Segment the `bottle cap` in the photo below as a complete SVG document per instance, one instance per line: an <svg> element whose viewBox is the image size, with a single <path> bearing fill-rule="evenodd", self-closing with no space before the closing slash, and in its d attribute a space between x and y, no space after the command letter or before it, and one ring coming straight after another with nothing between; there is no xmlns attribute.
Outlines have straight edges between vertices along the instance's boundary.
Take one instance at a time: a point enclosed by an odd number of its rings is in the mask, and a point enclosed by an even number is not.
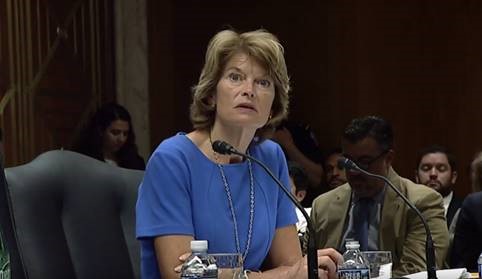
<svg viewBox="0 0 482 279"><path fill-rule="evenodd" d="M360 245L358 241L354 240L351 240L347 241L345 245L346 249L359 249Z"/></svg>
<svg viewBox="0 0 482 279"><path fill-rule="evenodd" d="M190 245L191 247L191 251L207 251L208 249L208 241L206 240L192 240Z"/></svg>

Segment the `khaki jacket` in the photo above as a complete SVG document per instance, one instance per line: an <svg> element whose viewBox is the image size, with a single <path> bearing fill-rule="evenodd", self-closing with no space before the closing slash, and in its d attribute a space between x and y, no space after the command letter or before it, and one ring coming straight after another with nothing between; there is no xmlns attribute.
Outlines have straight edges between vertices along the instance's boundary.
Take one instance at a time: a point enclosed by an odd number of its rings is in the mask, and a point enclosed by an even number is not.
<svg viewBox="0 0 482 279"><path fill-rule="evenodd" d="M393 276L401 276L426 270L425 255L425 245L426 235L424 227L420 219L391 188L387 186L384 199L380 222L379 235L379 249L392 252ZM345 223L350 205L351 195L351 186L346 183L316 198L312 204L311 218L314 224L315 240L318 249L331 247L336 249L341 246L341 240ZM423 185L418 185L400 176L390 167L388 178L420 211L426 219L430 228L435 246L437 268L442 268L447 252L449 243L448 231L444 215L444 210L442 198L439 193Z"/></svg>

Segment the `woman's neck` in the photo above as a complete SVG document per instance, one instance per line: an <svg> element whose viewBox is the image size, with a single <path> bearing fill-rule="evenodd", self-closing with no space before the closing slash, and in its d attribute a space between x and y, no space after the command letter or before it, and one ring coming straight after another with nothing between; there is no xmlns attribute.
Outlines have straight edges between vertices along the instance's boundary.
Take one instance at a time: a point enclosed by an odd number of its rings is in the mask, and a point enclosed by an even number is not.
<svg viewBox="0 0 482 279"><path fill-rule="evenodd" d="M225 141L234 147L238 151L245 154L249 146L252 141L256 131L255 129L237 128L226 128L215 124L209 133L210 140L213 142L217 140Z"/></svg>
<svg viewBox="0 0 482 279"><path fill-rule="evenodd" d="M212 143L217 140L225 141L234 147L238 151L245 154L255 134L255 130L248 132L250 131L245 130L241 132L234 130L219 129L219 128L214 127L210 130L204 130L206 131L197 130L187 135L209 159L216 163L225 164L242 162L243 158L237 155L224 155L215 152L212 147Z"/></svg>

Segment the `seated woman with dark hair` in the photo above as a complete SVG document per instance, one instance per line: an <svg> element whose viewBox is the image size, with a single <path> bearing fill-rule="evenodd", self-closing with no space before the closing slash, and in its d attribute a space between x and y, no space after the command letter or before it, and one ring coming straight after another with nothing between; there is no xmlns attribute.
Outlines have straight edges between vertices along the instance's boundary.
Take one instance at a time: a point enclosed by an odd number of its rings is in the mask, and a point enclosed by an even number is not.
<svg viewBox="0 0 482 279"><path fill-rule="evenodd" d="M135 135L132 128L131 117L128 111L121 105L114 103L107 103L98 109L88 123L81 132L75 142L72 149L77 152L87 155L110 164L125 168L143 170L145 169L145 163L143 158L138 154L135 142Z"/></svg>

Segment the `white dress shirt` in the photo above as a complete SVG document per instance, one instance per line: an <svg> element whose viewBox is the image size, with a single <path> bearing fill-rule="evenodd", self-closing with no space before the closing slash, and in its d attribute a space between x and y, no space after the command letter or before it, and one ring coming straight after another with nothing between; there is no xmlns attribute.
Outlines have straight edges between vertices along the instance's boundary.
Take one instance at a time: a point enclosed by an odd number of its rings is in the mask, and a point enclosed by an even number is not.
<svg viewBox="0 0 482 279"><path fill-rule="evenodd" d="M296 225L298 233L305 233L307 228L307 222L301 211L297 208L296 207L296 212L298 219L298 221ZM310 216L311 209L312 208L305 208L305 210Z"/></svg>
<svg viewBox="0 0 482 279"><path fill-rule="evenodd" d="M448 208L453 197L453 191L451 191L447 196L443 197L443 204L445 211L445 217L447 216Z"/></svg>

